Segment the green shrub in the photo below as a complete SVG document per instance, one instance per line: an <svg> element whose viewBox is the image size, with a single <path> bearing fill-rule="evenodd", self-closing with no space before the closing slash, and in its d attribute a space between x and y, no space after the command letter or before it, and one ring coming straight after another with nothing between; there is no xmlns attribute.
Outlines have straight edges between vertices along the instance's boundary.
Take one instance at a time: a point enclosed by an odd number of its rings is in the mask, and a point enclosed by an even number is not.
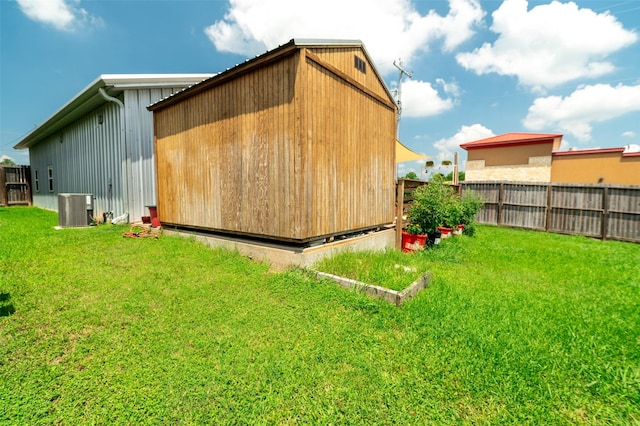
<svg viewBox="0 0 640 426"><path fill-rule="evenodd" d="M461 210L460 223L465 225L465 233L470 236L474 235L477 222L477 214L484 205L484 200L480 195L471 190L467 190L460 198L460 208Z"/></svg>
<svg viewBox="0 0 640 426"><path fill-rule="evenodd" d="M452 187L441 182L432 182L427 185L422 186L416 189L413 194L413 201L408 213L408 219L412 225L417 225L427 234L436 232L437 227L449 222L454 214L452 206L454 205L454 191Z"/></svg>

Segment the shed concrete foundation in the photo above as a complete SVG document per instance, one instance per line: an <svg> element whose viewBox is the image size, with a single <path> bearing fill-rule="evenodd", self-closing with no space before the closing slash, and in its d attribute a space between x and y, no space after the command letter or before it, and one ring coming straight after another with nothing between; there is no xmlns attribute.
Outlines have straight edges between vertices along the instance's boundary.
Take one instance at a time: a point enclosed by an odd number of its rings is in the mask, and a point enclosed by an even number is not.
<svg viewBox="0 0 640 426"><path fill-rule="evenodd" d="M169 234L175 234L192 237L211 247L221 247L235 251L254 260L268 263L272 269L278 271L293 267L310 267L323 258L347 250L382 250L395 247L395 228L389 228L380 231L365 233L352 237L310 247L298 247L275 243L236 238L224 235L215 235L183 230L166 230L162 232Z"/></svg>

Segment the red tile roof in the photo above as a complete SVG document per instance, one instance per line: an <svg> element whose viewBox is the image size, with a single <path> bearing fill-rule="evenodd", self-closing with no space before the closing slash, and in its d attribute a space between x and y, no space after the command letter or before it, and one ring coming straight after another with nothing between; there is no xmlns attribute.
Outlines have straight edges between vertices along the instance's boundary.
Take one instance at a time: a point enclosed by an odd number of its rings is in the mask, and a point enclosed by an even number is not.
<svg viewBox="0 0 640 426"><path fill-rule="evenodd" d="M525 133L524 133L508 133L488 138L461 144L460 147L466 150L470 149L500 147L522 145L551 142L556 138L562 138L562 134Z"/></svg>

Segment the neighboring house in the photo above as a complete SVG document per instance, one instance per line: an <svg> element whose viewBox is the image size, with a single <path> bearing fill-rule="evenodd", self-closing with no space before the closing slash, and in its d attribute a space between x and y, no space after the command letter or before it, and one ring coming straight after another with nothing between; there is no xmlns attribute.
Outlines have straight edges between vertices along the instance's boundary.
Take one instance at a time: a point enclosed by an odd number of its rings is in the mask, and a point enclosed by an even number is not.
<svg viewBox="0 0 640 426"><path fill-rule="evenodd" d="M574 183L600 183L609 184L640 185L640 146L634 145L625 147L581 150L572 150L553 153L551 182Z"/></svg>
<svg viewBox="0 0 640 426"><path fill-rule="evenodd" d="M560 148L562 134L507 133L505 134L463 144L459 145L469 153L466 163L465 181L510 181L533 182L551 182L552 153Z"/></svg>
<svg viewBox="0 0 640 426"><path fill-rule="evenodd" d="M242 235L299 244L375 228L394 222L396 103L360 41L294 40L191 87L149 107L154 114L158 191L158 215L162 223L179 227Z"/></svg>
<svg viewBox="0 0 640 426"><path fill-rule="evenodd" d="M635 145L619 148L613 148L558 151L562 140L562 134L509 133L459 145L468 152L468 159L466 163L466 181L499 181L577 183L640 185L640 146Z"/></svg>
<svg viewBox="0 0 640 426"><path fill-rule="evenodd" d="M18 142L16 149L29 149L33 202L35 206L58 211L58 193L89 193L95 195L94 210L96 214L111 212L115 217L127 212L131 221L135 221L148 214L147 205L156 205L152 114L146 109L148 105L207 78L213 74L169 74L165 75L101 75L45 121Z"/></svg>

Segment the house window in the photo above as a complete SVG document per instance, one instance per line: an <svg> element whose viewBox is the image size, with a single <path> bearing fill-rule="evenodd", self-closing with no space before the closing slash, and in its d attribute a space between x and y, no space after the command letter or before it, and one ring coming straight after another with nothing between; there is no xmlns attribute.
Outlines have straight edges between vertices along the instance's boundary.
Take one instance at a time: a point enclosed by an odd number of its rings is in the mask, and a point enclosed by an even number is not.
<svg viewBox="0 0 640 426"><path fill-rule="evenodd" d="M354 55L354 64L355 68L362 72L362 73L366 74L366 62L358 56Z"/></svg>
<svg viewBox="0 0 640 426"><path fill-rule="evenodd" d="M48 178L49 192L53 192L54 190L53 166L49 166L48 169Z"/></svg>
<svg viewBox="0 0 640 426"><path fill-rule="evenodd" d="M36 169L34 171L34 186L35 192L40 192L39 183L39 171L40 170Z"/></svg>

